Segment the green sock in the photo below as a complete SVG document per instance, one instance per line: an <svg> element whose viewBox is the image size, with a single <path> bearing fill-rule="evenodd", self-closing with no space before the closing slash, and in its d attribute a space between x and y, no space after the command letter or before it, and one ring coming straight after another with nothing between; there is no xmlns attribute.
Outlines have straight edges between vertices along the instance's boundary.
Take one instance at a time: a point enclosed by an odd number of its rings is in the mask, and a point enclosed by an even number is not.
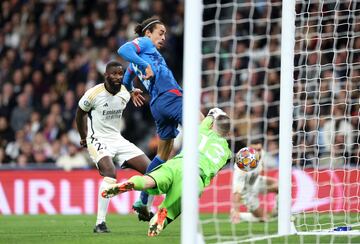
<svg viewBox="0 0 360 244"><path fill-rule="evenodd" d="M137 190L143 190L145 186L146 181L145 180L142 176L137 175L132 177L127 181L134 183L134 189Z"/></svg>

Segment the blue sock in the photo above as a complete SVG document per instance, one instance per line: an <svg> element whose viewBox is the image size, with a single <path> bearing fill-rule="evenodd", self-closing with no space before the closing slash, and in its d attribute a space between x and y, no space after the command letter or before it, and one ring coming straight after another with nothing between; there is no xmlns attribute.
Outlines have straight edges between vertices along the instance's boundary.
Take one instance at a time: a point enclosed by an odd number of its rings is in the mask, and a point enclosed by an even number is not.
<svg viewBox="0 0 360 244"><path fill-rule="evenodd" d="M164 163L165 161L160 158L159 156L155 156L151 163L149 165L146 171L146 173L150 172L151 171L158 166ZM148 201L148 193L142 191L140 195L140 199L143 204L146 205Z"/></svg>
<svg viewBox="0 0 360 244"><path fill-rule="evenodd" d="M151 163L148 166L146 172L147 173L151 171L158 166L164 163L165 161L160 158L159 156L155 156Z"/></svg>

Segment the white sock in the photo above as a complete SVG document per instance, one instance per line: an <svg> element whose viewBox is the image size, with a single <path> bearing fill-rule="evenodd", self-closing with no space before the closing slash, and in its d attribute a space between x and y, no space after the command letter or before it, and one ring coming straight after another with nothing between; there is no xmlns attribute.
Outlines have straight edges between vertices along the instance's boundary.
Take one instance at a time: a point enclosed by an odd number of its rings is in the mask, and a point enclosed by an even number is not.
<svg viewBox="0 0 360 244"><path fill-rule="evenodd" d="M110 200L109 198L103 198L101 195L102 191L108 188L110 186L108 185L114 184L116 183L116 179L109 177L104 177L104 178L101 184L100 185L98 193L98 205L97 216L96 225L101 224L101 223L106 221L106 216L108 207Z"/></svg>
<svg viewBox="0 0 360 244"><path fill-rule="evenodd" d="M147 207L149 211L151 211L154 199L154 196L153 195L149 195L148 198Z"/></svg>
<svg viewBox="0 0 360 244"><path fill-rule="evenodd" d="M254 216L252 213L248 212L241 212L240 214L239 212L240 219L245 221L252 222L256 222L260 221L260 219Z"/></svg>

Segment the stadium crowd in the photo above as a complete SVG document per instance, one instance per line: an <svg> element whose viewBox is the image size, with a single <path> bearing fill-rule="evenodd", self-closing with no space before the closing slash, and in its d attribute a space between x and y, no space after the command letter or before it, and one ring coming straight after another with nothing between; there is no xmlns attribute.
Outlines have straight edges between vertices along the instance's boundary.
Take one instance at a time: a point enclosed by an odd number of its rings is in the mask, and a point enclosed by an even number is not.
<svg viewBox="0 0 360 244"><path fill-rule="evenodd" d="M137 22L154 15L160 16L168 27L166 47L163 53L176 78L181 79L182 66L183 5L181 1L63 1L15 1L1 1L0 13L0 164L7 166L57 165L68 169L93 165L85 155L75 148L79 149L79 138L74 121L78 100L87 89L102 81L106 63L111 60L119 58L116 52L120 45L135 37L134 27ZM156 139L152 138L154 134L154 124L148 106L136 110L130 102L124 114L124 137L141 147L150 156L156 152ZM67 167L65 157L69 160Z"/></svg>
<svg viewBox="0 0 360 244"><path fill-rule="evenodd" d="M74 121L77 102L86 90L103 80L104 67L108 61L119 58L116 53L119 46L134 37L134 24L153 15L160 16L167 26L166 46L162 53L178 81L182 82L183 1L164 0L80 1L34 1L6 0L1 2L0 29L0 164L21 167L32 165L55 165L66 168L92 166L86 155L79 150L79 138ZM219 10L215 7L204 9L203 44L202 109L205 114L210 107L218 106L223 109L234 119L231 145L235 151L255 140L262 140L267 154L266 167L278 167L280 72L281 1L272 1L271 5L259 0L255 6L244 0L238 2L235 21L228 21L234 17L234 4ZM355 12L341 10L350 9L347 2L338 6L339 22L335 26L331 20L335 6L322 4L329 18L318 19L315 14L320 6L313 4L307 10L309 16L300 16L301 5L297 6L298 20L295 52L294 115L294 154L299 160L293 163L298 166L315 166L332 158L339 159L338 165L349 163L356 165L359 159L359 103L360 69L352 66L360 63L360 54L354 50L360 50L360 25L345 24L360 22L351 19ZM136 109L130 101L124 115L124 137L139 146L151 159L156 153L156 140L154 126L148 105ZM346 35L347 28L352 30L352 35ZM319 25L324 26L320 31L314 27ZM65 164L77 161L78 165ZM205 5L214 1L204 0ZM320 42L318 34L325 40ZM216 15L219 21L212 21ZM306 18L310 24L304 25ZM234 1L221 1L228 4ZM319 49L328 51L320 53Z"/></svg>

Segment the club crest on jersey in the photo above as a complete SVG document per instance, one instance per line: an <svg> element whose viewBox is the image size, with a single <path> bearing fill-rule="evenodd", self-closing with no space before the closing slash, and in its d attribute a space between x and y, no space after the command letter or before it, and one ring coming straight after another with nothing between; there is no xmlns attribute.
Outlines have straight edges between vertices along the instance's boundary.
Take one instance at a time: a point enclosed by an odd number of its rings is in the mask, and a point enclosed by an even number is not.
<svg viewBox="0 0 360 244"><path fill-rule="evenodd" d="M84 105L88 107L89 105L90 107L90 102L86 100L83 102Z"/></svg>

